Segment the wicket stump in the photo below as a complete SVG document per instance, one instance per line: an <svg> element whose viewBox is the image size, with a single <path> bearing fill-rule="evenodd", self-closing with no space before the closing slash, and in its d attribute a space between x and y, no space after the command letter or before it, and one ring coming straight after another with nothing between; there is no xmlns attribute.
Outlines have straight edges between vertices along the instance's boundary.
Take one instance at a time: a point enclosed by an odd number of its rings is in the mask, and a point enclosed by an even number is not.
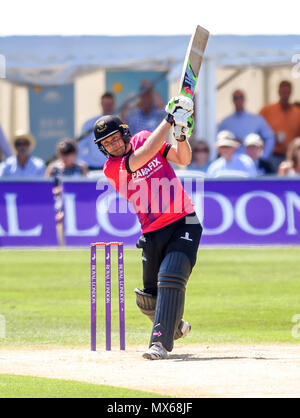
<svg viewBox="0 0 300 418"><path fill-rule="evenodd" d="M106 350L111 351L111 272L111 247L117 246L118 264L118 279L119 301L119 323L120 345L120 350L125 350L125 296L124 273L124 246L123 242L114 242L106 243L100 242L91 244L91 350L96 352L97 340L97 247L105 247L105 311L106 323L105 327L106 343Z"/></svg>

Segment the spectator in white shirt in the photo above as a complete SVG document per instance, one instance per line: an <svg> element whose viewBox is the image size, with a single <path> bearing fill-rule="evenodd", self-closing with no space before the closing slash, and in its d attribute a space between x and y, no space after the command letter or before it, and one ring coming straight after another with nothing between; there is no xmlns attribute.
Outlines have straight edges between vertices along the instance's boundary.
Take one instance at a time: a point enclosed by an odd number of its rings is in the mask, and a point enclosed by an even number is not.
<svg viewBox="0 0 300 418"><path fill-rule="evenodd" d="M274 174L274 172L271 163L261 158L263 154L264 148L264 142L258 134L252 133L245 138L244 145L248 155L253 161L256 167L257 172L258 176Z"/></svg>
<svg viewBox="0 0 300 418"><path fill-rule="evenodd" d="M28 178L43 177L45 172L45 165L44 161L36 157L30 156L30 154L33 150L35 146L35 140L33 136L29 134L20 131L16 133L16 134L12 142L14 147L16 151L16 155L10 157L0 164L0 177L5 178Z"/></svg>
<svg viewBox="0 0 300 418"><path fill-rule="evenodd" d="M254 163L250 157L246 155L237 153L236 151L240 146L240 142L236 140L233 134L229 131L221 131L218 135L216 145L218 152L220 156L217 160L211 163L208 169L207 173L207 177L253 177L257 176L257 171Z"/></svg>

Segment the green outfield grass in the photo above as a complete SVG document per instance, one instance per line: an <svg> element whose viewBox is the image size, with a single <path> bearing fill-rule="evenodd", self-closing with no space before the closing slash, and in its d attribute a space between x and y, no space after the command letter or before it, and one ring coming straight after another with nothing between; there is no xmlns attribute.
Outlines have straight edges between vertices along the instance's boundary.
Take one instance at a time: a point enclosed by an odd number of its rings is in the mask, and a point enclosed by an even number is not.
<svg viewBox="0 0 300 418"><path fill-rule="evenodd" d="M300 312L299 296L300 292L299 270L300 248L287 248L261 249L218 249L200 250L197 264L189 281L186 298L185 319L192 323L192 333L178 344L217 343L300 343L292 335L292 317ZM89 346L89 324L90 306L89 285L90 275L89 249L80 251L61 250L41 251L26 251L0 250L1 279L0 284L0 314L4 316L6 321L6 339L0 339L0 346L50 345ZM139 312L135 304L134 287L141 287L141 255L138 250L125 250L126 306L126 331L128 344L142 344L147 345L151 328L150 321ZM104 302L103 261L99 252L98 272L99 284L98 303L101 308L99 314L98 337L99 347L104 344L104 323L103 308ZM117 279L113 291L113 344L118 345L118 318ZM114 266L113 273L117 273Z"/></svg>
<svg viewBox="0 0 300 418"><path fill-rule="evenodd" d="M108 386L91 384L65 380L50 379L24 376L4 375L0 375L0 398L167 398L165 396L152 393L133 390Z"/></svg>

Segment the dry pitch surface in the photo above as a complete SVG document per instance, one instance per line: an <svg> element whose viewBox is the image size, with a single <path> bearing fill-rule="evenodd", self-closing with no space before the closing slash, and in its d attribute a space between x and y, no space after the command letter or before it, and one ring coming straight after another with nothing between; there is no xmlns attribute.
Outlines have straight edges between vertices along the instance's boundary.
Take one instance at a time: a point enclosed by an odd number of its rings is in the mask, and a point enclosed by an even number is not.
<svg viewBox="0 0 300 418"><path fill-rule="evenodd" d="M215 346L201 346L191 345L175 349L169 359L161 361L147 361L142 358L144 347L130 347L125 353L114 349L111 353L100 350L96 353L81 348L40 348L12 349L4 348L0 349L0 373L75 380L84 382L109 385L148 391L178 397L300 397L300 346L294 345L281 345L239 346L235 345Z"/></svg>

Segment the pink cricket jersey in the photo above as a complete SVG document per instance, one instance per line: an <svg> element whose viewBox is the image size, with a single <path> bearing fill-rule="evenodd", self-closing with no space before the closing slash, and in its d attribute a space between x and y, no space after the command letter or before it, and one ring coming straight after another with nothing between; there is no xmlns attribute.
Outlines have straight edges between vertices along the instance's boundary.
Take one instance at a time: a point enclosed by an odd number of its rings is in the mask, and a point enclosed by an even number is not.
<svg viewBox="0 0 300 418"><path fill-rule="evenodd" d="M141 131L132 137L130 141L132 148L128 154L122 157L109 157L103 168L105 175L118 192L132 204L141 224L142 234L160 229L195 211L192 200L183 187L174 170L166 158L169 150L171 146L166 141L159 152L141 168L135 172L131 172L128 163L128 159L131 153L140 148L151 134L149 131Z"/></svg>

